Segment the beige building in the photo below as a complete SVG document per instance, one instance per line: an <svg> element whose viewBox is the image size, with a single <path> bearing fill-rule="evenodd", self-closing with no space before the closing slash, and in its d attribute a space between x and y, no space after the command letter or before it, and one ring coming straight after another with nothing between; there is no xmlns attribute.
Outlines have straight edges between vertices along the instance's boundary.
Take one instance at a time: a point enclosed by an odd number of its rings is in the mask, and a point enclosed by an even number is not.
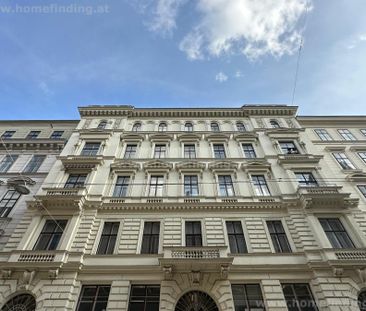
<svg viewBox="0 0 366 311"><path fill-rule="evenodd" d="M366 295L366 247L365 187L366 117L296 117L297 107L248 105L241 108L223 109L140 109L129 106L92 106L79 108L81 120L34 198L27 202L28 208L1 252L0 307L4 310L100 311L105 310L153 311L157 310L178 311L307 310L366 310L362 305Z"/></svg>

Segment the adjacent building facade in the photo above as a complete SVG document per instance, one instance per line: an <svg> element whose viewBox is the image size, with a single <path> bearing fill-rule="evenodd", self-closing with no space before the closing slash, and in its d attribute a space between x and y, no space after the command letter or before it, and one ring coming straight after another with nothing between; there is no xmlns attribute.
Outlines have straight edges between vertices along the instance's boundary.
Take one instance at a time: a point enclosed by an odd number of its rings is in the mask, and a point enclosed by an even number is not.
<svg viewBox="0 0 366 311"><path fill-rule="evenodd" d="M91 310L167 311L286 310L366 310L366 235L365 192L366 117L297 117L297 106L248 106L230 109L140 109L129 106L92 106L79 108L81 119L34 198L28 197L27 208L0 252L1 277L0 282L0 310Z"/></svg>

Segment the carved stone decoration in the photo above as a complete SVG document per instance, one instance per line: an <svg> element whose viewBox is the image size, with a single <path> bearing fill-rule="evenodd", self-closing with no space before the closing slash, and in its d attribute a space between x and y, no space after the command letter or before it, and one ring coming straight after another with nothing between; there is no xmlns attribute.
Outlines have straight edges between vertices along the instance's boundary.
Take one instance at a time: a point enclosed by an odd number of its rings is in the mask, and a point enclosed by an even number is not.
<svg viewBox="0 0 366 311"><path fill-rule="evenodd" d="M48 277L51 279L56 279L58 275L59 271L59 269L52 269L48 271Z"/></svg>
<svg viewBox="0 0 366 311"><path fill-rule="evenodd" d="M334 276L339 277L343 276L344 272L344 269L342 268L337 268L333 267L333 272Z"/></svg>
<svg viewBox="0 0 366 311"><path fill-rule="evenodd" d="M116 119L116 120L113 127L114 129L118 129L120 125L122 120L120 119Z"/></svg>
<svg viewBox="0 0 366 311"><path fill-rule="evenodd" d="M229 265L221 265L221 278L223 279L227 279L228 277L229 269Z"/></svg>
<svg viewBox="0 0 366 311"><path fill-rule="evenodd" d="M36 273L36 271L35 270L29 271L31 270L28 270L24 271L19 283L19 289L28 290L30 285L31 285Z"/></svg>
<svg viewBox="0 0 366 311"><path fill-rule="evenodd" d="M292 120L293 119L286 119L286 121L287 125L291 128L295 128L295 126Z"/></svg>
<svg viewBox="0 0 366 311"><path fill-rule="evenodd" d="M87 119L84 124L83 129L85 129L89 127L91 122L91 119Z"/></svg>
<svg viewBox="0 0 366 311"><path fill-rule="evenodd" d="M262 118L256 118L256 121L258 125L258 127L263 128L265 128L265 125Z"/></svg>
<svg viewBox="0 0 366 311"><path fill-rule="evenodd" d="M11 276L12 272L9 268L9 270L2 270L1 273L1 278L5 279L9 279Z"/></svg>
<svg viewBox="0 0 366 311"><path fill-rule="evenodd" d="M173 271L172 266L165 266L163 267L164 279L166 280L170 280L172 279Z"/></svg>
<svg viewBox="0 0 366 311"><path fill-rule="evenodd" d="M366 268L360 268L362 269L357 269L357 272L360 279L362 283L366 283Z"/></svg>
<svg viewBox="0 0 366 311"><path fill-rule="evenodd" d="M191 281L193 285L198 285L200 284L201 276L201 272L199 271L191 271L190 277L191 275Z"/></svg>

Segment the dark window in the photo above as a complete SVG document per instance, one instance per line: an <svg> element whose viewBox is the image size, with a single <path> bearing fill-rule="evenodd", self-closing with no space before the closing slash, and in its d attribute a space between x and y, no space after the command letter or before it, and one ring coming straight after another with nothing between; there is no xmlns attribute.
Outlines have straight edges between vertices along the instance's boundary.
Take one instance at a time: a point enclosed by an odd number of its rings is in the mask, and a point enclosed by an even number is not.
<svg viewBox="0 0 366 311"><path fill-rule="evenodd" d="M105 311L107 307L108 300L110 291L110 285L84 285L82 288L80 298L78 304L77 311Z"/></svg>
<svg viewBox="0 0 366 311"><path fill-rule="evenodd" d="M97 155L98 152L100 148L100 143L96 143L90 142L92 143L85 143L84 147L81 153L81 155L86 156L93 156Z"/></svg>
<svg viewBox="0 0 366 311"><path fill-rule="evenodd" d="M159 244L160 222L145 222L144 225L143 237L142 242L141 253L144 254L158 254L159 246Z"/></svg>
<svg viewBox="0 0 366 311"><path fill-rule="evenodd" d="M127 194L128 187L130 178L129 176L118 176L114 190L113 196L118 197L125 197Z"/></svg>
<svg viewBox="0 0 366 311"><path fill-rule="evenodd" d="M8 139L12 138L12 137L15 133L17 131L6 131L2 134L1 138L4 139Z"/></svg>
<svg viewBox="0 0 366 311"><path fill-rule="evenodd" d="M65 188L75 188L84 187L85 182L87 175L75 174L71 174L73 175L69 175L68 179L65 184L64 187Z"/></svg>
<svg viewBox="0 0 366 311"><path fill-rule="evenodd" d="M219 126L217 122L212 122L211 125L211 131L215 132L219 132L220 130Z"/></svg>
<svg viewBox="0 0 366 311"><path fill-rule="evenodd" d="M291 248L281 221L279 220L276 220L272 221L266 221L267 225L272 241L274 247L276 252L280 253L287 252L291 252Z"/></svg>
<svg viewBox="0 0 366 311"><path fill-rule="evenodd" d="M360 129L361 135L362 133L365 137L366 135L366 129Z"/></svg>
<svg viewBox="0 0 366 311"><path fill-rule="evenodd" d="M226 156L224 144L213 144L214 156L215 158L219 159L226 158Z"/></svg>
<svg viewBox="0 0 366 311"><path fill-rule="evenodd" d="M259 196L266 196L270 195L270 192L265 178L264 175L252 175L251 177L255 192L256 195Z"/></svg>
<svg viewBox="0 0 366 311"><path fill-rule="evenodd" d="M359 190L366 199L366 185L359 185L357 186Z"/></svg>
<svg viewBox="0 0 366 311"><path fill-rule="evenodd" d="M337 218L320 218L319 220L333 248L353 248L355 247L351 239L345 229L341 221Z"/></svg>
<svg viewBox="0 0 366 311"><path fill-rule="evenodd" d="M202 246L202 241L201 222L199 221L186 221L185 224L186 247L193 247Z"/></svg>
<svg viewBox="0 0 366 311"><path fill-rule="evenodd" d="M135 158L136 153L137 149L137 145L135 144L130 144L126 145L126 148L124 156L125 159Z"/></svg>
<svg viewBox="0 0 366 311"><path fill-rule="evenodd" d="M289 311L317 311L318 309L316 303L313 298L311 291L308 284L282 284L283 291L286 301L287 307Z"/></svg>
<svg viewBox="0 0 366 311"><path fill-rule="evenodd" d="M358 304L360 311L366 311L366 292L365 290L361 292L358 297Z"/></svg>
<svg viewBox="0 0 366 311"><path fill-rule="evenodd" d="M332 138L327 131L328 130L322 129L315 129L316 134L317 134L322 141L331 141L332 139Z"/></svg>
<svg viewBox="0 0 366 311"><path fill-rule="evenodd" d="M230 252L234 254L242 253L246 253L248 252L244 235L242 225L240 221L226 221L226 224L229 242L230 248Z"/></svg>
<svg viewBox="0 0 366 311"><path fill-rule="evenodd" d="M15 296L14 296L9 300L7 302L2 308L1 310L4 311L17 311L15 310L22 311L35 311L36 309L36 301L34 297L30 294L19 294Z"/></svg>
<svg viewBox="0 0 366 311"><path fill-rule="evenodd" d="M166 152L167 150L166 145L158 144L160 145L155 145L154 152L154 158L165 158L166 156Z"/></svg>
<svg viewBox="0 0 366 311"><path fill-rule="evenodd" d="M246 130L245 125L241 122L237 122L236 125L238 131L241 132L245 132Z"/></svg>
<svg viewBox="0 0 366 311"><path fill-rule="evenodd" d="M41 132L39 131L30 131L26 137L26 139L36 139L39 135Z"/></svg>
<svg viewBox="0 0 366 311"><path fill-rule="evenodd" d="M196 175L184 175L184 195L187 196L196 196L199 194L198 181L198 176Z"/></svg>
<svg viewBox="0 0 366 311"><path fill-rule="evenodd" d="M336 160L342 168L343 169L347 169L345 170L352 169L356 169L356 168L353 164L348 158L345 153L341 152L336 152L338 153L333 153L333 157L334 156Z"/></svg>
<svg viewBox="0 0 366 311"><path fill-rule="evenodd" d="M15 190L8 190L3 197L0 202L0 217L7 217L10 212L15 205L18 199L20 198L21 194Z"/></svg>
<svg viewBox="0 0 366 311"><path fill-rule="evenodd" d="M103 121L105 120L101 121L100 121L97 128L100 129L105 129L107 125L107 121Z"/></svg>
<svg viewBox="0 0 366 311"><path fill-rule="evenodd" d="M128 311L159 311L160 289L160 285L132 285L131 288Z"/></svg>
<svg viewBox="0 0 366 311"><path fill-rule="evenodd" d="M338 133L341 135L344 140L348 140L348 141L352 140L356 140L356 139L351 132L347 129L338 129Z"/></svg>
<svg viewBox="0 0 366 311"><path fill-rule="evenodd" d="M65 131L53 131L50 137L50 139L61 139L64 132Z"/></svg>
<svg viewBox="0 0 366 311"><path fill-rule="evenodd" d="M280 128L280 126L278 122L279 121L273 120L271 120L270 123L273 129L274 128Z"/></svg>
<svg viewBox="0 0 366 311"><path fill-rule="evenodd" d="M283 142L279 142L281 149L284 155L285 154L299 154L299 152L294 142L290 141L285 141Z"/></svg>
<svg viewBox="0 0 366 311"><path fill-rule="evenodd" d="M300 186L314 187L318 186L318 184L312 173L304 172L296 172L295 175Z"/></svg>
<svg viewBox="0 0 366 311"><path fill-rule="evenodd" d="M364 162L366 163L366 152L359 152L358 154L359 156L363 161Z"/></svg>
<svg viewBox="0 0 366 311"><path fill-rule="evenodd" d="M46 222L34 247L34 250L54 250L56 249L61 238L67 223L67 220L46 220Z"/></svg>
<svg viewBox="0 0 366 311"><path fill-rule="evenodd" d="M191 159L196 158L196 154L195 145L193 144L184 144L184 158L188 158Z"/></svg>
<svg viewBox="0 0 366 311"><path fill-rule="evenodd" d="M235 195L234 188L231 176L229 175L219 175L218 177L220 193L221 196L233 196Z"/></svg>
<svg viewBox="0 0 366 311"><path fill-rule="evenodd" d="M161 122L158 127L158 131L162 132L167 131L167 124L165 122Z"/></svg>
<svg viewBox="0 0 366 311"><path fill-rule="evenodd" d="M3 157L1 162L0 163L0 172L3 173L7 172L11 167L17 159L18 157L18 155L7 155Z"/></svg>
<svg viewBox="0 0 366 311"><path fill-rule="evenodd" d="M190 132L194 131L193 130L193 124L189 122L186 122L185 125L185 131Z"/></svg>
<svg viewBox="0 0 366 311"><path fill-rule="evenodd" d="M256 158L256 154L254 148L252 144L242 144L242 148L244 153L245 158Z"/></svg>
<svg viewBox="0 0 366 311"><path fill-rule="evenodd" d="M151 176L150 180L149 191L149 196L161 196L163 195L164 181L164 176Z"/></svg>
<svg viewBox="0 0 366 311"><path fill-rule="evenodd" d="M134 124L132 128L132 131L140 131L141 129L141 123L138 122Z"/></svg>
<svg viewBox="0 0 366 311"><path fill-rule="evenodd" d="M97 252L97 254L113 254L119 228L119 222L105 222L104 225Z"/></svg>
<svg viewBox="0 0 366 311"><path fill-rule="evenodd" d="M235 311L265 311L265 302L264 304L261 288L259 284L231 284L234 303Z"/></svg>
<svg viewBox="0 0 366 311"><path fill-rule="evenodd" d="M31 159L26 166L23 171L25 173L32 173L37 172L41 165L45 159L47 157L44 155L34 155Z"/></svg>

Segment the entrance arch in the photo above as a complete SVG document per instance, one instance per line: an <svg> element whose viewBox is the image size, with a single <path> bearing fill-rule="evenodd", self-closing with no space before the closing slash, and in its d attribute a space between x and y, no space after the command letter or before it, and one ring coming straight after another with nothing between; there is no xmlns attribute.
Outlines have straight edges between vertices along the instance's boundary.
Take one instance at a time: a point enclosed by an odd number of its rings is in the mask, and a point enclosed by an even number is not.
<svg viewBox="0 0 366 311"><path fill-rule="evenodd" d="M190 291L183 295L178 301L175 308L175 311L219 311L219 310L214 300L207 294L203 292L199 291Z"/></svg>
<svg viewBox="0 0 366 311"><path fill-rule="evenodd" d="M34 297L32 295L28 294L20 294L16 296L7 301L7 302L1 309L1 311L35 311L36 307L36 301Z"/></svg>

